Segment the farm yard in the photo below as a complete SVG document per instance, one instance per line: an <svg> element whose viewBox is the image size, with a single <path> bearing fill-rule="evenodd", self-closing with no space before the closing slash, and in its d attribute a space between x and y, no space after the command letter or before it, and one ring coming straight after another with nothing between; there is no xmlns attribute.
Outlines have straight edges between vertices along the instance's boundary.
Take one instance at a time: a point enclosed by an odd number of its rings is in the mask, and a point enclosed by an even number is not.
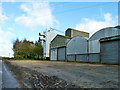
<svg viewBox="0 0 120 90"><path fill-rule="evenodd" d="M94 88L98 89L104 88L110 90L110 89L114 90L118 90L120 85L119 79L120 59L120 22L119 16L120 12L118 12L120 8L120 2L111 2L113 1L107 2L87 2L76 0L72 2L68 0L60 0L60 2L56 0L38 1L40 0L13 0L2 0L0 3L0 89L11 89L16 88L27 89L32 88L30 89L58 88L62 88L69 89L76 88L84 90L88 90Z"/></svg>
<svg viewBox="0 0 120 90"><path fill-rule="evenodd" d="M13 74L15 74L18 81L23 83L25 87L43 88L80 88L95 88L93 87L100 88L118 88L118 65L114 65L96 64L81 63L71 62L67 62L49 61L31 61L17 60L15 61L11 60L8 61L4 61L10 71L12 71Z"/></svg>

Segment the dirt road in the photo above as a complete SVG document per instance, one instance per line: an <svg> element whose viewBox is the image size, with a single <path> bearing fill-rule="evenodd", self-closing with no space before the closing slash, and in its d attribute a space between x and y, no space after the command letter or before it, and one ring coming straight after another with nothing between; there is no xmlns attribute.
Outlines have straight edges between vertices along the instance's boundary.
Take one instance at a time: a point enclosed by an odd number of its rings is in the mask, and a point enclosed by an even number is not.
<svg viewBox="0 0 120 90"><path fill-rule="evenodd" d="M73 85L72 87L90 88L118 88L118 65L111 65L93 64L86 64L80 63L62 62L44 61L9 61L9 63L7 63L7 65L9 68L12 67L11 70L21 79L24 77L25 82L28 86L32 84L30 84L30 78L34 83L34 79L31 77L37 78L38 80L36 83L36 87L38 83L42 86L44 84L41 84L41 79L42 81L44 80L40 78L42 77L46 78L48 79L44 79L49 82L50 79L50 83L53 80L57 80L53 82L58 82L57 83L62 86L60 87L66 87L63 85L67 85L65 86L70 87L72 85ZM36 75L37 76L32 76L32 74L29 72L27 71L34 71L33 74L34 75ZM44 87L47 85L48 85L49 88L49 83L44 82L47 84ZM60 81L64 83L59 83ZM12 66L13 66L15 67L13 68ZM42 75L44 76L39 76ZM34 86L35 88L35 83ZM54 84L56 83L52 83Z"/></svg>

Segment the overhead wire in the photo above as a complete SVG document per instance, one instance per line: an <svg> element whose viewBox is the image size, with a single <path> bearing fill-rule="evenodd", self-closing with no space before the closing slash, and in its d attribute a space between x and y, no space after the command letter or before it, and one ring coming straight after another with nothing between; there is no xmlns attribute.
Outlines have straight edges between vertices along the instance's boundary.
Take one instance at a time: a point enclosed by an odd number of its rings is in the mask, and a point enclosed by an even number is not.
<svg viewBox="0 0 120 90"><path fill-rule="evenodd" d="M61 14L69 12L73 11L71 12L77 11L83 9L81 10L88 8L97 7L102 5L113 4L113 2L106 2L102 4L97 4L89 6L76 8L65 10L60 12L56 12L53 14Z"/></svg>
<svg viewBox="0 0 120 90"><path fill-rule="evenodd" d="M71 12L75 11L88 8L97 7L103 5L114 4L111 2L104 2L106 3L92 5L90 6L83 7L75 8L67 10L66 10L59 12L53 13L56 14L61 14L69 12L73 11ZM66 4L68 4L67 2ZM60 5L62 5L61 3ZM55 6L57 6L56 4ZM60 29L59 31L61 31ZM57 29L56 30L57 32Z"/></svg>

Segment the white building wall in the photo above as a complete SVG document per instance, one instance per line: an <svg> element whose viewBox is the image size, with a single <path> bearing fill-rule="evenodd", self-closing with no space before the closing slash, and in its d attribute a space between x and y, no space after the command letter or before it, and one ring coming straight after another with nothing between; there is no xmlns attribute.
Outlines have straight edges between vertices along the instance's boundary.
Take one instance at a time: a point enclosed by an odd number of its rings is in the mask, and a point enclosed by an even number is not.
<svg viewBox="0 0 120 90"><path fill-rule="evenodd" d="M43 42L43 57L49 57L50 44L50 43L54 38L57 34L56 33L55 34L53 30L49 30L45 32L44 31L45 38L45 42Z"/></svg>

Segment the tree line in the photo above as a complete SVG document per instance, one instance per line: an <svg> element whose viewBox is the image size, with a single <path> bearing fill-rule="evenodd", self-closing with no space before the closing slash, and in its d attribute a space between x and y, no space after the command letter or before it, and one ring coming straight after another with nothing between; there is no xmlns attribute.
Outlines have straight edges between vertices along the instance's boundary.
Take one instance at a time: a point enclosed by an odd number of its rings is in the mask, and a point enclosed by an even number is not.
<svg viewBox="0 0 120 90"><path fill-rule="evenodd" d="M43 52L43 48L40 40L39 40L34 43L25 39L20 41L19 39L16 39L13 44L14 58L19 59L29 59L27 58L32 59L38 59L42 58Z"/></svg>

